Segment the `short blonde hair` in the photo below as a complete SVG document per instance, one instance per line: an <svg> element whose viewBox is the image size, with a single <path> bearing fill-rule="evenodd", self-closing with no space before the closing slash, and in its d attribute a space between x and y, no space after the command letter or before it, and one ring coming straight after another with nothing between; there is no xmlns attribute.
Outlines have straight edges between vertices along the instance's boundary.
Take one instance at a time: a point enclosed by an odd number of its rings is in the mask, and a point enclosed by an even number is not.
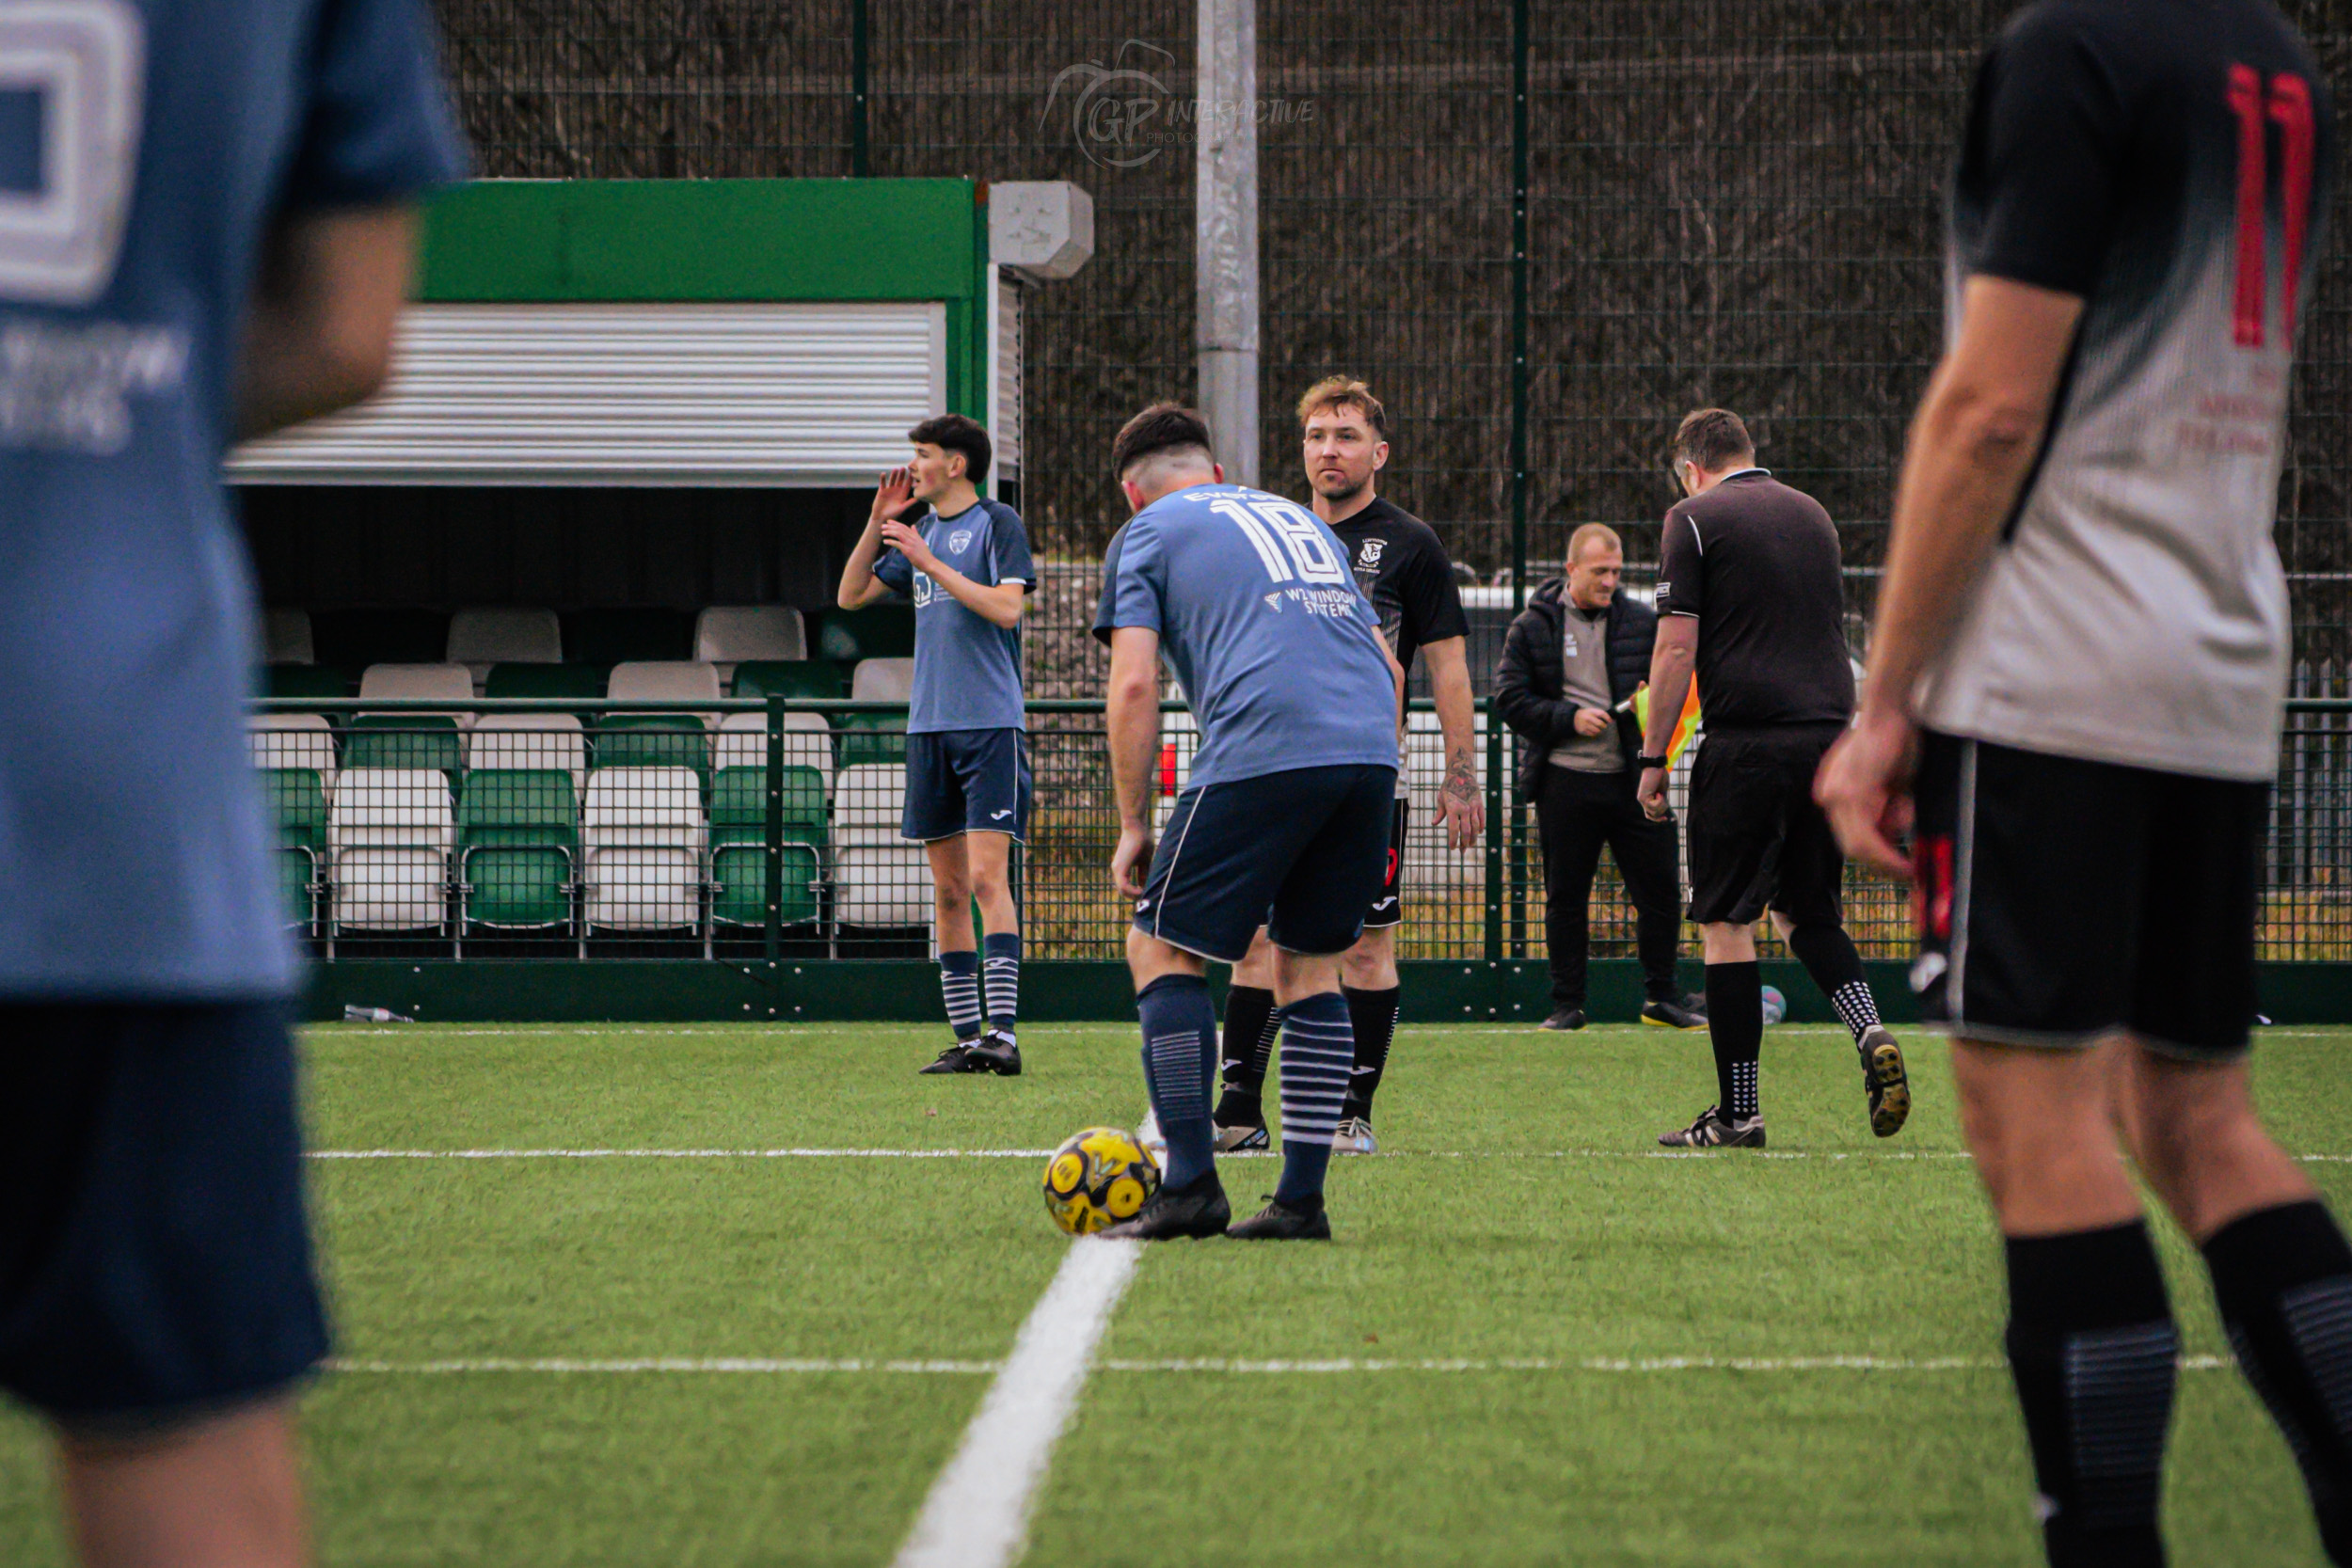
<svg viewBox="0 0 2352 1568"><path fill-rule="evenodd" d="M1303 424L1314 414L1331 409L1355 408L1361 412L1379 440L1389 441L1390 432L1383 405L1365 382L1349 376L1335 374L1319 380L1305 392L1297 406L1297 416Z"/></svg>
<svg viewBox="0 0 2352 1568"><path fill-rule="evenodd" d="M1622 545L1619 535L1609 526L1596 522L1589 522L1577 528L1568 540L1564 564L1574 565L1580 558L1584 546L1594 540L1600 540L1609 547L1622 552Z"/></svg>

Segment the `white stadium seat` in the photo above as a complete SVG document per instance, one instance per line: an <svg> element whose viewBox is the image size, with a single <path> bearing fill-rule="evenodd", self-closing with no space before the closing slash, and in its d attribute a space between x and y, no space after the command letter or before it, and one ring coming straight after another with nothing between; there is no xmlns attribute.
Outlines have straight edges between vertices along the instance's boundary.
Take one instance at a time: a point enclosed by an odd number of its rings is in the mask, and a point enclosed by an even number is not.
<svg viewBox="0 0 2352 1568"><path fill-rule="evenodd" d="M249 747L254 767L264 768L309 768L319 772L322 784L331 795L337 765L337 756L329 721L318 714L263 713L247 717Z"/></svg>
<svg viewBox="0 0 2352 1568"><path fill-rule="evenodd" d="M264 629L264 663L307 665L315 663L313 637L310 620L307 610L299 609L271 609L266 611Z"/></svg>
<svg viewBox="0 0 2352 1568"><path fill-rule="evenodd" d="M673 929L701 925L707 837L697 774L691 768L621 767L597 769L589 776L582 816L586 871L586 918L592 927L628 930Z"/></svg>
<svg viewBox="0 0 2352 1568"><path fill-rule="evenodd" d="M453 838L453 816L447 780L438 769L352 768L340 775L330 806L327 828L335 927L348 930L414 930L440 928L446 921L448 857Z"/></svg>
<svg viewBox="0 0 2352 1568"><path fill-rule="evenodd" d="M570 772L576 792L584 786L587 759L582 725L576 715L558 713L500 713L481 716L470 736L469 764L472 769L559 769Z"/></svg>
<svg viewBox="0 0 2352 1568"><path fill-rule="evenodd" d="M472 673L465 665L453 663L425 664L379 663L368 666L362 673L359 693L361 700L437 700L469 704L475 697ZM474 721L472 713L457 710L437 715L417 710L403 710L396 718L449 717L455 720L461 732Z"/></svg>
<svg viewBox="0 0 2352 1568"><path fill-rule="evenodd" d="M728 665L749 661L797 661L806 658L803 622L799 610L778 606L708 607L698 613L695 636L696 659Z"/></svg>
<svg viewBox="0 0 2352 1568"><path fill-rule="evenodd" d="M833 730L822 714L794 711L783 715L785 767L801 766L816 768L824 777L830 790L834 776ZM753 712L728 713L721 723L717 743L717 768L767 766L766 714Z"/></svg>
<svg viewBox="0 0 2352 1568"><path fill-rule="evenodd" d="M932 918L933 905L926 851L922 845L896 839L895 825L889 842L844 843L837 834L834 856L834 918L843 925L867 927L897 927L929 925Z"/></svg>
<svg viewBox="0 0 2352 1568"><path fill-rule="evenodd" d="M500 663L562 663L561 629L556 612L547 609L477 607L458 610L453 616L448 634L446 657L450 662L477 667L475 673L485 673L489 666Z"/></svg>
<svg viewBox="0 0 2352 1568"><path fill-rule="evenodd" d="M697 661L638 661L620 663L613 668L608 680L607 698L624 701L695 702L719 700L723 694L719 673L714 664ZM719 716L715 712L700 715L707 725L715 725Z"/></svg>
<svg viewBox="0 0 2352 1568"><path fill-rule="evenodd" d="M902 657L861 659L852 669L851 696L853 700L903 701L911 698L914 673L914 659Z"/></svg>
<svg viewBox="0 0 2352 1568"><path fill-rule="evenodd" d="M859 764L841 769L835 779L834 794L834 828L836 842L879 842L862 830L886 830L894 839L901 820L907 784L905 766L898 764Z"/></svg>

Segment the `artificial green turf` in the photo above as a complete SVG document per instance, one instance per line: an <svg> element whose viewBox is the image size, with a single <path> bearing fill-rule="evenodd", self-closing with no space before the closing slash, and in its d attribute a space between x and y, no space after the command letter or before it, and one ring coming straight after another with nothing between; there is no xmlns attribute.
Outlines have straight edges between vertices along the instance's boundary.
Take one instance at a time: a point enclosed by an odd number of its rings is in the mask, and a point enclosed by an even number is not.
<svg viewBox="0 0 2352 1568"><path fill-rule="evenodd" d="M1119 1549L1157 1562L2033 1563L2026 1459L2004 1372L1985 1364L1947 1371L1595 1371L1587 1358L1995 1357L2002 1306L1997 1247L1956 1133L1942 1051L1914 1044L1919 1112L1891 1146L1868 1136L1851 1053L1836 1031L1778 1029L1768 1037L1763 1090L1774 1157L1649 1158L1656 1135L1713 1098L1704 1037L1603 1027L1579 1034L1406 1028L1380 1103L1384 1159L1341 1162L1330 1193L1340 1241L1327 1248L1178 1243L1148 1254L1102 1348L1104 1359L1536 1360L1537 1370L1285 1372L1097 1370L1039 1502L1032 1563ZM312 1169L343 1357L406 1368L443 1358L999 1359L1062 1255L1037 1195L1034 1159L742 1158L319 1161ZM313 1492L326 1559L343 1563L885 1563L987 1386L973 1372L332 1372L306 1402ZM914 1077L938 1031L890 1027L420 1028L313 1030L309 1038L312 1146L324 1149L1041 1149L1088 1123L1132 1124L1143 1102L1131 1028L1030 1028L1022 1080ZM2178 1564L2318 1561L2285 1450L2231 1371L2185 1373L2167 1500ZM2279 1032L2257 1053L2257 1090L2280 1140L2299 1152L2349 1153L2334 1106L2351 1032ZM0 1418L0 1562L63 1561L35 1428ZM2192 1255L2169 1227L2160 1231L2190 1354L2224 1352ZM1245 1210L1277 1173L1265 1160L1228 1162L1228 1188ZM2352 1164L2311 1167L2338 1202L2352 1197Z"/></svg>

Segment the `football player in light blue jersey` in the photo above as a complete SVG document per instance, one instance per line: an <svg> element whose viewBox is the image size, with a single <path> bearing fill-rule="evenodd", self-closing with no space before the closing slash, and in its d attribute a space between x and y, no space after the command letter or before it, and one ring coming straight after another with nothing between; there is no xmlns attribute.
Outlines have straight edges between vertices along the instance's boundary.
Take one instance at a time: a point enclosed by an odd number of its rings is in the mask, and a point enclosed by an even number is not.
<svg viewBox="0 0 2352 1568"><path fill-rule="evenodd" d="M934 886L934 912L943 996L956 1039L922 1072L1019 1074L1022 1066L1015 1035L1021 943L1009 871L1010 847L1023 839L1031 793L1020 667L1020 620L1036 576L1022 521L1012 508L977 496L993 454L988 436L977 421L952 413L927 420L911 430L914 460L882 476L865 531L850 554L837 596L842 609L854 610L895 593L915 605L916 631L901 837L925 844ZM977 898L987 933L977 942L971 909Z"/></svg>
<svg viewBox="0 0 2352 1568"><path fill-rule="evenodd" d="M218 471L230 442L357 403L381 383L412 268L415 199L464 172L423 0L51 0L0 7L0 1388L41 1413L57 1434L72 1537L87 1561L278 1567L308 1556L290 1395L328 1346L305 1219L289 1008L299 975L271 873L263 801L242 732L259 643L249 570Z"/></svg>
<svg viewBox="0 0 2352 1568"><path fill-rule="evenodd" d="M1223 483L1203 421L1190 410L1160 404L1131 420L1114 443L1114 463L1134 516L1110 546L1094 632L1112 648L1107 723L1121 831L1110 873L1136 907L1126 949L1136 991L1147 1087L1168 1152L1165 1182L1136 1217L1104 1234L1146 1239L1228 1234L1246 1239L1324 1239L1331 1234L1322 1189L1355 1055L1349 1014L1340 990L1339 957L1355 943L1387 871L1404 677L1337 537L1311 513L1278 496ZM1240 960L1263 923L1277 951L1275 986L1281 1022L1282 1175L1267 1210L1235 1225L1214 1166L1210 1097L1217 1064L1217 1031L1205 976L1208 959ZM1203 740L1157 847L1151 821L1159 738L1159 667L1163 658L1186 695Z"/></svg>

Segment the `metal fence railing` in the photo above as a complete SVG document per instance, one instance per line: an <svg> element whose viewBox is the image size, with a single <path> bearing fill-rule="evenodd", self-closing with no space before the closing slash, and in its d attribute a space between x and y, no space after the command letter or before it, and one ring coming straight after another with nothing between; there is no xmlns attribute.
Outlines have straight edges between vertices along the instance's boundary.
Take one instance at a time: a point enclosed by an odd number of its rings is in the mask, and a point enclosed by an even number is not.
<svg viewBox="0 0 2352 1568"><path fill-rule="evenodd" d="M304 700L262 703L248 738L274 813L287 922L318 958L924 958L931 952L932 889L924 849L898 833L906 786L904 703L771 698L692 702ZM1543 956L1544 887L1533 831L1512 829L1512 739L1493 727L1481 703L1479 757L1493 832L1470 853L1446 848L1435 818L1442 762L1436 716L1422 703L1409 717L1406 785L1412 799L1399 954L1408 958L1503 959ZM1027 705L1034 794L1027 840L1013 861L1027 954L1041 958L1117 959L1130 912L1106 878L1118 828L1100 701L1058 700ZM2265 959L2352 959L2352 697L2291 700L2269 833L2260 952ZM1850 867L1846 916L1867 957L1909 956L1909 897L1899 886ZM1604 863L1593 894L1591 936L1595 957L1632 957L1635 921L1613 865ZM1198 734L1182 705L1166 704L1157 792L1162 819L1187 781ZM1688 761L1671 789L1679 814Z"/></svg>

